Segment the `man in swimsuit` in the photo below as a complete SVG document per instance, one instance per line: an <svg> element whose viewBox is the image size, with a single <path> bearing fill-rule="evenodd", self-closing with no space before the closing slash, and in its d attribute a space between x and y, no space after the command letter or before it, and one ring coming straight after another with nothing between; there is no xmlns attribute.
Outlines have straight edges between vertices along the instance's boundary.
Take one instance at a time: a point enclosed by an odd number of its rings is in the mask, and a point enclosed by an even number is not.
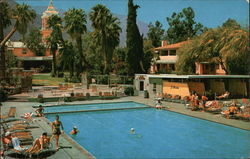
<svg viewBox="0 0 250 159"><path fill-rule="evenodd" d="M63 126L61 121L59 121L59 117L60 116L56 115L56 119L53 123L52 121L52 130L53 136L51 137L55 136L56 142L56 147L57 151L59 148L58 143L60 134L61 134L61 131L63 133ZM60 129L61 126L62 130L62 131Z"/></svg>

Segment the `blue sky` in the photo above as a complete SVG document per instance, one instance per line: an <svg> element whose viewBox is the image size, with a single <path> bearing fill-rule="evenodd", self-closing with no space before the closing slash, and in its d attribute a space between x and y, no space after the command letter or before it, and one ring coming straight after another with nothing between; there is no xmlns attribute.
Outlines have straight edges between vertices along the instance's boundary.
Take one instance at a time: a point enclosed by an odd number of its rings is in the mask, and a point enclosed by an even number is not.
<svg viewBox="0 0 250 159"><path fill-rule="evenodd" d="M134 3L140 5L140 7L137 12L138 18L140 20L147 23L152 22L159 20L163 25L166 30L168 25L165 17L170 17L173 12L180 12L182 9L190 6L194 9L196 16L196 21L201 23L205 26L211 28L219 26L229 18L235 19L241 24L246 26L249 22L249 2L246 0L134 0ZM114 13L122 15L127 15L127 0L54 0L54 6L59 10L66 10L73 7L78 8L83 8L86 12L90 11L92 7L99 3L105 5ZM50 0L16 0L20 3L24 2L29 4L32 6L48 6Z"/></svg>

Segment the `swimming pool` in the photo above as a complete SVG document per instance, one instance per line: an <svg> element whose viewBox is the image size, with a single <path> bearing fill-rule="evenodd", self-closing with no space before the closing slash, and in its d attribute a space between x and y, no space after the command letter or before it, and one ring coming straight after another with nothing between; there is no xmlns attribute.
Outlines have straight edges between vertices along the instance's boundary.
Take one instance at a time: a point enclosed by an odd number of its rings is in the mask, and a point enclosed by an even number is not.
<svg viewBox="0 0 250 159"><path fill-rule="evenodd" d="M60 118L65 128L65 132L68 134L75 124L81 132L78 135L71 137L75 140L97 158L248 158L250 153L249 146L250 148L250 132L245 130L235 128L204 120L187 116L172 112L161 110L157 110L153 108L147 108L143 109L138 109L90 112L66 113L60 114ZM50 121L54 120L56 114L49 114L47 116ZM135 134L130 133L131 128L135 128ZM117 105L115 102L111 104Z"/></svg>

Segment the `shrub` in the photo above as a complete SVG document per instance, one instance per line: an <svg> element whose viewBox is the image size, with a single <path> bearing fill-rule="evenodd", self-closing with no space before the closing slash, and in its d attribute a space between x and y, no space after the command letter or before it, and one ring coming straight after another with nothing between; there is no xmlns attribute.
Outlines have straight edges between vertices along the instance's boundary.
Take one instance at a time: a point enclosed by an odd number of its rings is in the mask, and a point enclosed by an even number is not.
<svg viewBox="0 0 250 159"><path fill-rule="evenodd" d="M38 94L38 98L37 96L38 100L39 103L44 103L44 101L43 94Z"/></svg>
<svg viewBox="0 0 250 159"><path fill-rule="evenodd" d="M69 81L68 77L65 77L64 80L64 82L69 82Z"/></svg>
<svg viewBox="0 0 250 159"><path fill-rule="evenodd" d="M8 95L6 91L2 89L0 89L0 102L5 102L3 101L7 100L7 95Z"/></svg>
<svg viewBox="0 0 250 159"><path fill-rule="evenodd" d="M90 93L86 93L86 98L89 99L90 97Z"/></svg>
<svg viewBox="0 0 250 159"><path fill-rule="evenodd" d="M63 72L59 72L58 75L58 77L64 77L64 73Z"/></svg>
<svg viewBox="0 0 250 159"><path fill-rule="evenodd" d="M124 93L129 96L133 96L134 95L134 91L133 87L127 87L126 89L125 87Z"/></svg>
<svg viewBox="0 0 250 159"><path fill-rule="evenodd" d="M65 97L64 100L64 102L72 102L72 98L70 97Z"/></svg>
<svg viewBox="0 0 250 159"><path fill-rule="evenodd" d="M75 76L73 76L70 80L70 82L75 83L80 83L81 81L81 79Z"/></svg>

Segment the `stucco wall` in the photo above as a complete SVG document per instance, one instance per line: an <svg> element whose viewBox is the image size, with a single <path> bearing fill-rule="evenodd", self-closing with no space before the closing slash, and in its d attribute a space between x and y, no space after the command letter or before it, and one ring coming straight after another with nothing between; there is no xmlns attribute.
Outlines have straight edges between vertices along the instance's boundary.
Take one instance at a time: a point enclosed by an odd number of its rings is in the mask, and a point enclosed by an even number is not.
<svg viewBox="0 0 250 159"><path fill-rule="evenodd" d="M190 96L188 95L190 94L188 84L186 83L173 82L163 81L163 93L166 94L170 94L174 96L176 95L180 95L182 98L186 96Z"/></svg>
<svg viewBox="0 0 250 159"><path fill-rule="evenodd" d="M242 95L246 96L247 95L247 91L246 82L244 82L240 79L233 79L229 81L229 90L228 90L231 94L232 95L240 95L244 96Z"/></svg>
<svg viewBox="0 0 250 159"><path fill-rule="evenodd" d="M220 95L224 93L226 90L225 89L225 85L223 81L217 81L213 79L209 80L209 86L213 93L214 91L215 93Z"/></svg>

